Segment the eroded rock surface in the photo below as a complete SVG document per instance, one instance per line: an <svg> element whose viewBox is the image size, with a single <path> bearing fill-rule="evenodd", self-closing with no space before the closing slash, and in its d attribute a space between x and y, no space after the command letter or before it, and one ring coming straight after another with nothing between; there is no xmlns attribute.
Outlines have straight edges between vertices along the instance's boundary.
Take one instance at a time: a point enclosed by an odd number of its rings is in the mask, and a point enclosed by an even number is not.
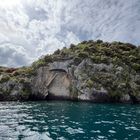
<svg viewBox="0 0 140 140"><path fill-rule="evenodd" d="M0 81L0 100L42 100L59 99L78 100L96 102L112 102L135 103L139 103L140 101L140 49L130 44L117 43L117 42L111 44L98 41L96 42L91 41L87 42L82 42L76 46L72 45L70 49L65 48L61 50L57 51L52 55L48 55L33 64L31 67L19 69L11 69L1 68Z"/></svg>

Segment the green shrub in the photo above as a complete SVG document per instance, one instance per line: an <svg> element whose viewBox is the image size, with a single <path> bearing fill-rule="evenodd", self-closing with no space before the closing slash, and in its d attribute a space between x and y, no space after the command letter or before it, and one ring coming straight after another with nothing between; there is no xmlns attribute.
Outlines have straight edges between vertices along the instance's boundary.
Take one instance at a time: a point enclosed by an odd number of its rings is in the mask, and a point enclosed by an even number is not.
<svg viewBox="0 0 140 140"><path fill-rule="evenodd" d="M129 43L125 43L125 46L129 47L131 49L136 49L136 46L132 44Z"/></svg>
<svg viewBox="0 0 140 140"><path fill-rule="evenodd" d="M46 55L42 60L41 58L39 63L42 65L46 65L44 64L49 63L53 62L53 57L50 55Z"/></svg>
<svg viewBox="0 0 140 140"><path fill-rule="evenodd" d="M59 50L61 49L57 49L54 53L54 55L59 55L61 51Z"/></svg>
<svg viewBox="0 0 140 140"><path fill-rule="evenodd" d="M99 44L104 42L102 40L99 40L95 41Z"/></svg>
<svg viewBox="0 0 140 140"><path fill-rule="evenodd" d="M83 58L88 58L89 54L86 52L80 52L78 55L78 57Z"/></svg>
<svg viewBox="0 0 140 140"><path fill-rule="evenodd" d="M8 75L2 75L0 79L0 83L2 83L7 82L10 78L10 76Z"/></svg>
<svg viewBox="0 0 140 140"><path fill-rule="evenodd" d="M0 69L0 73L3 73L4 71L4 69Z"/></svg>
<svg viewBox="0 0 140 140"><path fill-rule="evenodd" d="M10 80L17 83L19 82L19 79L16 77L10 77Z"/></svg>
<svg viewBox="0 0 140 140"><path fill-rule="evenodd" d="M124 44L121 42L114 41L110 44L113 45L118 46Z"/></svg>
<svg viewBox="0 0 140 140"><path fill-rule="evenodd" d="M84 49L81 51L86 52L90 53L92 49L88 46L84 47L86 48L82 48Z"/></svg>
<svg viewBox="0 0 140 140"><path fill-rule="evenodd" d="M131 62L136 62L137 58L136 56L132 55L130 55L129 58Z"/></svg>
<svg viewBox="0 0 140 140"><path fill-rule="evenodd" d="M101 43L102 47L106 47L106 48L110 46L110 43L106 42L102 42L104 43Z"/></svg>
<svg viewBox="0 0 140 140"><path fill-rule="evenodd" d="M27 74L31 75L35 75L35 71L32 67L28 67L24 69L24 73Z"/></svg>
<svg viewBox="0 0 140 140"><path fill-rule="evenodd" d="M69 51L71 50L65 47L61 50L60 54L62 58L63 57L67 57L73 52Z"/></svg>
<svg viewBox="0 0 140 140"><path fill-rule="evenodd" d="M98 56L94 55L90 57L93 62L96 63L100 63L101 61L101 56Z"/></svg>
<svg viewBox="0 0 140 140"><path fill-rule="evenodd" d="M25 78L21 78L17 81L19 81L19 83L25 83L26 79Z"/></svg>
<svg viewBox="0 0 140 140"><path fill-rule="evenodd" d="M77 48L81 53L84 49L85 48L89 46L90 45L86 44L78 44Z"/></svg>
<svg viewBox="0 0 140 140"><path fill-rule="evenodd" d="M122 44L118 46L117 45L118 49L121 49L123 51L130 51L131 49L131 48L124 44Z"/></svg>
<svg viewBox="0 0 140 140"><path fill-rule="evenodd" d="M42 66L45 66L46 64L46 62L44 62L48 59L44 60L46 59L39 59L38 61L34 62L33 61L32 67L34 68L38 68Z"/></svg>
<svg viewBox="0 0 140 140"><path fill-rule="evenodd" d="M70 50L71 48L73 50L76 46L77 45L71 44L70 46Z"/></svg>
<svg viewBox="0 0 140 140"><path fill-rule="evenodd" d="M90 78L86 83L87 83L87 87L92 88L94 83L93 82Z"/></svg>
<svg viewBox="0 0 140 140"><path fill-rule="evenodd" d="M140 64L134 63L133 62L132 67L135 71L139 71L140 73Z"/></svg>
<svg viewBox="0 0 140 140"><path fill-rule="evenodd" d="M87 42L88 41L83 41L79 44L86 44Z"/></svg>
<svg viewBox="0 0 140 140"><path fill-rule="evenodd" d="M110 62L109 63L109 58L105 56L101 56L101 63L109 64Z"/></svg>
<svg viewBox="0 0 140 140"><path fill-rule="evenodd" d="M80 57L75 57L74 60L74 64L77 65L82 61Z"/></svg>
<svg viewBox="0 0 140 140"><path fill-rule="evenodd" d="M21 74L20 71L15 71L11 74L14 76L17 76Z"/></svg>

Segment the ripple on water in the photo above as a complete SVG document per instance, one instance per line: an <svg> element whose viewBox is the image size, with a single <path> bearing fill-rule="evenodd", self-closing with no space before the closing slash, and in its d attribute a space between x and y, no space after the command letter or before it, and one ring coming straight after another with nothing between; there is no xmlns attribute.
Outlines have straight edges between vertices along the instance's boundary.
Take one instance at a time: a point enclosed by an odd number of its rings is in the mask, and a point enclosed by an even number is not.
<svg viewBox="0 0 140 140"><path fill-rule="evenodd" d="M15 140L19 139L26 140L51 140L55 139L58 140L75 139L79 140L90 139L100 140L111 139L140 139L140 134L139 136L140 130L140 106L116 105L92 104L88 103L54 102L26 102L22 103L16 102L9 102L5 103L0 103L0 140Z"/></svg>
<svg viewBox="0 0 140 140"><path fill-rule="evenodd" d="M110 133L116 133L116 131L112 130L107 131Z"/></svg>
<svg viewBox="0 0 140 140"><path fill-rule="evenodd" d="M101 131L99 130L92 130L91 133L101 133Z"/></svg>
<svg viewBox="0 0 140 140"><path fill-rule="evenodd" d="M136 128L138 127L133 126L131 127L125 127L126 130L132 130L139 131L140 129Z"/></svg>
<svg viewBox="0 0 140 140"><path fill-rule="evenodd" d="M79 133L80 134L85 133L82 128L80 128L74 129L70 127L65 130L70 134L78 134Z"/></svg>

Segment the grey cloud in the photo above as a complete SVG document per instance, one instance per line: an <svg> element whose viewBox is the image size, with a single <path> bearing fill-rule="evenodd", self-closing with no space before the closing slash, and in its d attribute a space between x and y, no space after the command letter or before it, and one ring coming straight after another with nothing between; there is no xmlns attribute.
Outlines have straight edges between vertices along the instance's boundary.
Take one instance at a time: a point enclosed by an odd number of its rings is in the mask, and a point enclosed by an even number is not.
<svg viewBox="0 0 140 140"><path fill-rule="evenodd" d="M0 9L0 42L4 44L0 46L0 64L10 66L12 61L15 66L25 65L43 55L48 53L52 53L55 49L60 48L67 46L71 43L77 43L82 40L93 39L102 39L105 41L120 41L133 43L137 45L140 44L140 11L139 0L66 0L56 0L58 1L50 0L25 0L15 9ZM5 48L5 42L9 42L8 49ZM24 49L21 52L19 48Z"/></svg>
<svg viewBox="0 0 140 140"><path fill-rule="evenodd" d="M136 44L140 43L139 39L139 35L132 40L131 38L133 36L139 32L140 32L139 24L135 25L135 24L139 16L139 8L138 1L134 0L134 1L123 0L123 1L119 0L115 0L113 1L109 0L103 1L105 0L94 0L96 1L91 0L80 2L82 1L77 0L77 5L74 4L74 2L75 1L71 2L73 5L71 9L67 9L65 15L65 19L64 24L65 28L66 28L73 31L80 36L79 33L83 34L83 32L86 36L88 40L90 38L97 39L99 38L108 41L116 40L125 41L131 42ZM133 31L137 29L137 33ZM133 20L135 23L131 24ZM131 33L131 37L128 37L130 36L130 35Z"/></svg>
<svg viewBox="0 0 140 140"><path fill-rule="evenodd" d="M27 53L23 47L22 46L18 46L11 44L3 44L1 45L0 46L0 62L2 66L9 66L11 67L20 66L24 65L28 63L29 65L30 58L28 58Z"/></svg>
<svg viewBox="0 0 140 140"><path fill-rule="evenodd" d="M43 21L48 19L46 18L48 18L46 13L45 10L41 9L36 9L35 7L29 6L27 4L26 8L25 6L26 12L29 17L30 21L34 19L38 20L42 20Z"/></svg>

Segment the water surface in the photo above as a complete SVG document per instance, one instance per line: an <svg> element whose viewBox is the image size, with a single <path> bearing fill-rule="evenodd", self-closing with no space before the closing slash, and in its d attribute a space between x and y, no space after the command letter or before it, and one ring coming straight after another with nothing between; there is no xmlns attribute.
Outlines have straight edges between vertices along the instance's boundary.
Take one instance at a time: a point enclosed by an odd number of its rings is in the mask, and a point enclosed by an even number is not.
<svg viewBox="0 0 140 140"><path fill-rule="evenodd" d="M21 102L23 103L17 102L0 102L0 140L60 140L89 140L91 139L96 140L115 139L136 140L140 140L140 105L133 105L111 104L94 104L90 103L70 102Z"/></svg>

